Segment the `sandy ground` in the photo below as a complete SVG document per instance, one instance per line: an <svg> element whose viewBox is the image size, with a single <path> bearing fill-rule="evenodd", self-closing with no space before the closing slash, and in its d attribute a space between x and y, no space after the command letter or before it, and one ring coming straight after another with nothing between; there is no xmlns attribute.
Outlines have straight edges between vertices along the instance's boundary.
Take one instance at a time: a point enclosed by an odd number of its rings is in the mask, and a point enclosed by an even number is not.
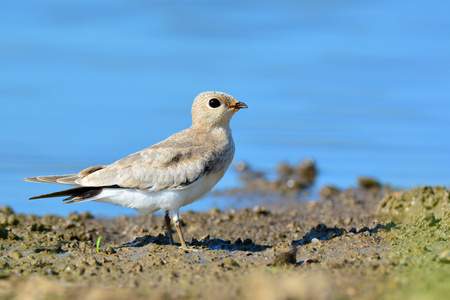
<svg viewBox="0 0 450 300"><path fill-rule="evenodd" d="M394 190L368 178L360 178L358 188L341 191L332 187L322 187L319 200L306 202L298 200L298 195L308 189L315 175L311 165L295 166L280 165L278 178L271 183L257 172L249 172L247 166L240 166L245 187L226 192L231 196L259 198L265 206L255 206L238 210L220 211L216 208L206 212L189 212L182 214L182 224L189 250L182 250L179 245L171 245L164 230L162 216L119 217L112 219L98 219L88 213L75 214L65 217L51 215L41 216L16 214L8 207L0 207L0 299L239 299L443 299L450 294L450 205L449 191L443 187L422 187L406 191ZM101 238L98 251L96 243Z"/></svg>

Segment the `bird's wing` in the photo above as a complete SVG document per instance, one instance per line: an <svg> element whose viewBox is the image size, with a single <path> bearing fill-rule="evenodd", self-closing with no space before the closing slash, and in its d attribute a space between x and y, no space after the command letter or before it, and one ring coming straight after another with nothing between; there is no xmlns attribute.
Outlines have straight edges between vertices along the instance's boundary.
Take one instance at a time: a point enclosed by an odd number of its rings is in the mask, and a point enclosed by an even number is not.
<svg viewBox="0 0 450 300"><path fill-rule="evenodd" d="M45 183L59 184L70 185L79 185L74 181L80 178L78 176L77 174L69 174L67 175L54 175L46 176L28 177L23 180L30 182Z"/></svg>
<svg viewBox="0 0 450 300"><path fill-rule="evenodd" d="M183 188L196 181L209 171L212 160L212 156L197 148L182 149L178 148L149 148L131 155L112 164L102 169L100 169L76 181L83 186L111 186L115 185L126 188L131 188L148 189L154 191L166 189L174 189Z"/></svg>
<svg viewBox="0 0 450 300"><path fill-rule="evenodd" d="M99 166L94 166L86 169L81 172L78 174L56 175L43 176L31 177L23 178L26 180L24 181L42 183L60 184L65 185L80 186L80 184L76 181L96 171L106 167L107 166L103 166L97 165Z"/></svg>
<svg viewBox="0 0 450 300"><path fill-rule="evenodd" d="M126 157L108 166L96 170L84 176L80 173L80 178L76 182L83 186L116 186L127 188L147 189L152 191L156 191L166 189L181 189L186 187L206 174L211 168L217 158L213 151L206 146L199 144L187 143L183 144L170 142L163 142Z"/></svg>

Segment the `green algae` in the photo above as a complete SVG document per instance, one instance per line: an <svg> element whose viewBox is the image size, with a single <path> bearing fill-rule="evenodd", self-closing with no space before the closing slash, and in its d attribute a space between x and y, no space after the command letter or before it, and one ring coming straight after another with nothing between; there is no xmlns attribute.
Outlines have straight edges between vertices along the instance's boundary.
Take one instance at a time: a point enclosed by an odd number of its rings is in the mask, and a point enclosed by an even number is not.
<svg viewBox="0 0 450 300"><path fill-rule="evenodd" d="M378 206L378 213L382 216L391 218L396 221L389 223L387 237L390 242L390 261L393 267L386 284L379 293L381 298L388 299L446 299L450 293L450 268L445 257L450 249L450 228L449 191L443 187L421 187L414 189L385 196Z"/></svg>
<svg viewBox="0 0 450 300"><path fill-rule="evenodd" d="M445 212L450 210L450 193L445 187L439 186L431 187L427 186L423 186L415 189L387 194L378 205L377 209L377 213L381 216L392 219L396 221L408 221L422 213L430 212L435 214L439 219Z"/></svg>
<svg viewBox="0 0 450 300"><path fill-rule="evenodd" d="M424 214L414 217L411 223L398 224L389 232L388 236L391 240L391 262L394 266L390 282L382 293L386 299L445 299L450 293L450 266L439 259L441 255L450 249L450 213L446 212L441 219L437 219L433 213Z"/></svg>

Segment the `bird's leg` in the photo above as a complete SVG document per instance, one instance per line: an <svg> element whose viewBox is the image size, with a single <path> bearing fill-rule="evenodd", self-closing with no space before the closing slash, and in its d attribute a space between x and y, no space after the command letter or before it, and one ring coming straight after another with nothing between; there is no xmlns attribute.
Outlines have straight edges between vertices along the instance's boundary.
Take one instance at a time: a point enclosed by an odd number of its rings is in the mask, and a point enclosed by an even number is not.
<svg viewBox="0 0 450 300"><path fill-rule="evenodd" d="M173 239L171 226L170 222L171 222L169 215L169 211L166 211L165 213L164 222L166 229L167 230L171 246L172 245L174 245L174 241Z"/></svg>
<svg viewBox="0 0 450 300"><path fill-rule="evenodd" d="M173 221L176 229L179 236L182 247L182 248L187 249L189 249L188 248L185 242L181 229L179 218L179 213L177 210L173 215Z"/></svg>
<svg viewBox="0 0 450 300"><path fill-rule="evenodd" d="M180 221L178 219L174 224L180 239L181 245L182 243L182 248L187 249L188 249L188 248L185 242L181 229L180 225Z"/></svg>

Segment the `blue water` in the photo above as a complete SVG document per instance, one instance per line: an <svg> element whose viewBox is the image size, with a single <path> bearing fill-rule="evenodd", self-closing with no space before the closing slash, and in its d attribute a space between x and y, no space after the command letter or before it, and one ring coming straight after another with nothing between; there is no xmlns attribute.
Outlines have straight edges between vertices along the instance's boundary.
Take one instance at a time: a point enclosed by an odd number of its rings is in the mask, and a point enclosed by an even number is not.
<svg viewBox="0 0 450 300"><path fill-rule="evenodd" d="M237 148L235 159L246 161L256 168L272 173L277 163L284 161L295 163L307 157L314 157L320 169L317 185L333 184L343 188L355 185L357 176L368 175L400 188L420 185L448 185L450 181L450 100L450 3L446 1L288 1L29 1L15 0L2 3L0 18L0 205L10 205L16 212L66 214L72 211L90 210L94 213L108 216L135 213L129 209L103 204L89 203L66 205L55 199L28 202L27 197L57 190L57 186L27 183L22 180L26 176L73 173L94 164L108 164L122 157L147 147L190 125L190 108L194 97L204 90L217 90L229 93L248 104L249 109L238 112L231 123ZM212 206L227 207L227 199L209 197L185 208L203 210ZM239 185L236 172L230 170L217 186L218 190Z"/></svg>

